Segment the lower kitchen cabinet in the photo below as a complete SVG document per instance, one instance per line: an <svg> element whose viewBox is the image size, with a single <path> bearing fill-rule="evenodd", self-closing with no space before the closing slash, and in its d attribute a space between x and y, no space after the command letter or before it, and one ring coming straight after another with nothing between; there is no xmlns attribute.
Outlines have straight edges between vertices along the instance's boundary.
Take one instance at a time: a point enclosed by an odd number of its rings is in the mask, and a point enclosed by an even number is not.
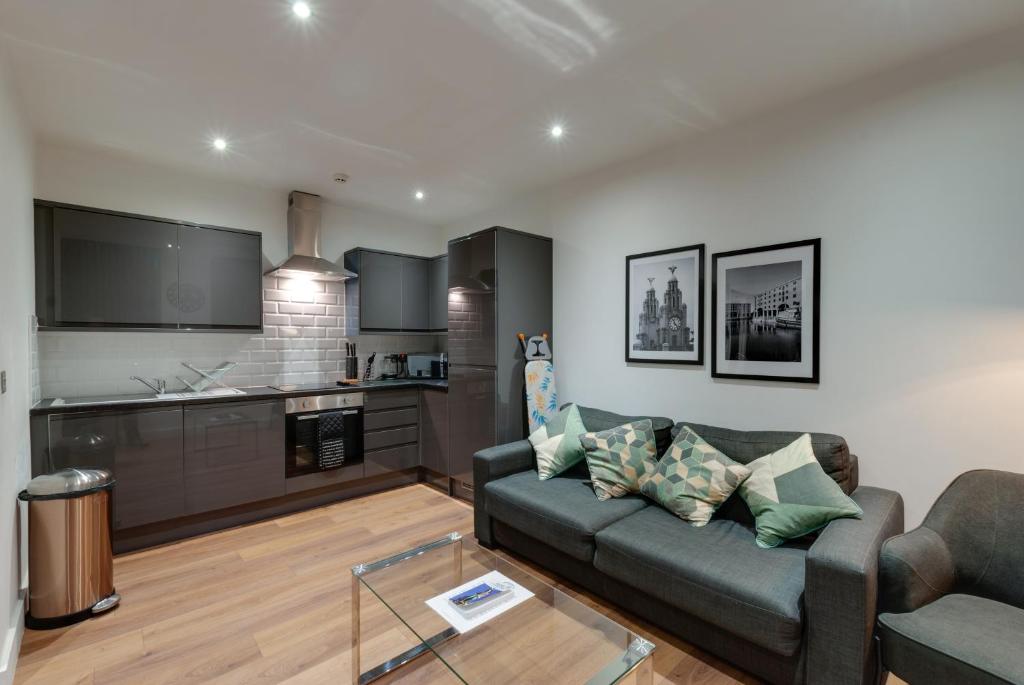
<svg viewBox="0 0 1024 685"><path fill-rule="evenodd" d="M184 515L184 481L182 463L182 408L131 412L117 415L119 445L115 455L114 473L116 478L114 520L115 529L128 528L178 517Z"/></svg>
<svg viewBox="0 0 1024 685"><path fill-rule="evenodd" d="M368 477L387 474L416 468L419 464L419 391L413 390L376 391L367 393L365 405L364 422L364 475Z"/></svg>
<svg viewBox="0 0 1024 685"><path fill-rule="evenodd" d="M448 456L449 446L448 396L446 392L424 389L421 393L420 432L420 465L438 474L449 476Z"/></svg>
<svg viewBox="0 0 1024 685"><path fill-rule="evenodd" d="M113 516L115 529L123 529L178 517L184 514L184 484L182 462L182 408L176 407L125 412L101 412L50 416L47 427L48 454L35 469L39 473L71 467L86 468L103 468L113 472L115 479Z"/></svg>
<svg viewBox="0 0 1024 685"><path fill-rule="evenodd" d="M248 403L227 403L184 409L184 452L185 514L196 514L271 498L286 494L284 454L285 450L284 402L279 401Z"/></svg>

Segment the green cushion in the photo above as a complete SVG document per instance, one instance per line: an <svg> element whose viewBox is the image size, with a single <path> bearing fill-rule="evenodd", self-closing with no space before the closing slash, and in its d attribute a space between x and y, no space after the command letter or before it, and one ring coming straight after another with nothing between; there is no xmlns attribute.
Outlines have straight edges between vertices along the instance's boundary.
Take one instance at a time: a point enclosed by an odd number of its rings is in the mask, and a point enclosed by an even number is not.
<svg viewBox="0 0 1024 685"><path fill-rule="evenodd" d="M750 469L736 462L706 442L688 426L684 426L668 450L658 463L656 472L642 485L641 492L684 520L697 527L706 525L716 510L751 473Z"/></svg>
<svg viewBox="0 0 1024 685"><path fill-rule="evenodd" d="M752 473L739 487L739 493L755 516L758 546L768 548L778 546L787 540L797 538L822 528L834 519L847 517L860 518L863 512L823 470L814 455L809 434L804 434L786 447L747 464Z"/></svg>
<svg viewBox="0 0 1024 685"><path fill-rule="evenodd" d="M657 469L657 456L654 430L650 419L644 419L603 431L580 434L593 486L599 500L639 493L642 485Z"/></svg>
<svg viewBox="0 0 1024 685"><path fill-rule="evenodd" d="M530 435L529 439L535 450L539 480L546 480L565 471L586 457L578 436L586 431L576 405L570 404L549 419L547 423L539 428Z"/></svg>

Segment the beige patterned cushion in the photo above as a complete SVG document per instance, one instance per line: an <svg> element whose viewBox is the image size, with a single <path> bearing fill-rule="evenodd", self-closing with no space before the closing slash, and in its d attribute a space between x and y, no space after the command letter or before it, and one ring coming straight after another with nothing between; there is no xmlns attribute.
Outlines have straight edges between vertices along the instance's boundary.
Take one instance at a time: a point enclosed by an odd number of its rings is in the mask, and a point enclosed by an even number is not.
<svg viewBox="0 0 1024 685"><path fill-rule="evenodd" d="M580 434L580 441L584 448L593 486L599 500L639 493L641 486L657 467L655 437L651 420L646 419L603 431Z"/></svg>
<svg viewBox="0 0 1024 685"><path fill-rule="evenodd" d="M734 461L698 436L689 426L684 426L657 466L657 471L642 485L642 493L656 501L670 511L695 526L704 526L709 522L716 509L730 496L751 473L750 469Z"/></svg>

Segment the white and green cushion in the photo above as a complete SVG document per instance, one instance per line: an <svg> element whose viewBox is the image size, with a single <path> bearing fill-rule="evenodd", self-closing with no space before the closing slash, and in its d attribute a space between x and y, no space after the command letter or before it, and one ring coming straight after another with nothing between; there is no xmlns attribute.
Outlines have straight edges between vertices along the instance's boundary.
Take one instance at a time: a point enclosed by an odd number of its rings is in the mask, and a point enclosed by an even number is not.
<svg viewBox="0 0 1024 685"><path fill-rule="evenodd" d="M584 433L578 437L584 449L593 487L599 500L639 493L642 485L654 472L657 466L657 455L654 430L650 418L602 431Z"/></svg>
<svg viewBox="0 0 1024 685"><path fill-rule="evenodd" d="M528 437L534 448L537 464L537 469L540 480L546 480L565 471L585 458L584 450L578 437L587 430L581 419L579 411L575 404L570 404L562 409L549 419Z"/></svg>
<svg viewBox="0 0 1024 685"><path fill-rule="evenodd" d="M797 538L820 529L834 519L851 517L860 519L862 511L823 470L814 455L809 434L804 434L788 446L747 464L752 473L739 487L739 493L755 517L758 546L768 548L778 546L787 540Z"/></svg>
<svg viewBox="0 0 1024 685"><path fill-rule="evenodd" d="M684 520L695 526L704 526L709 522L716 509L730 496L751 473L750 469L733 460L705 441L688 426L684 426L658 463L655 473L642 484L641 492Z"/></svg>

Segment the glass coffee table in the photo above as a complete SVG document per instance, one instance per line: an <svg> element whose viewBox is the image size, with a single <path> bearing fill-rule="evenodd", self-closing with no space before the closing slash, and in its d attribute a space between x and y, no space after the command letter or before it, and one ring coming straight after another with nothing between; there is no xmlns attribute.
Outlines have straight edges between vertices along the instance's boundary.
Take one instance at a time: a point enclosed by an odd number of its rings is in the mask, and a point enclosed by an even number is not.
<svg viewBox="0 0 1024 685"><path fill-rule="evenodd" d="M372 563L352 567L352 685L364 685L401 669L414 669L419 656L434 655L441 665L429 664L447 674L451 682L484 685L527 683L607 685L630 682L645 685L652 684L654 644L459 534L454 534ZM462 634L425 602L496 570L533 594L532 596ZM371 667L363 671L364 659Z"/></svg>

